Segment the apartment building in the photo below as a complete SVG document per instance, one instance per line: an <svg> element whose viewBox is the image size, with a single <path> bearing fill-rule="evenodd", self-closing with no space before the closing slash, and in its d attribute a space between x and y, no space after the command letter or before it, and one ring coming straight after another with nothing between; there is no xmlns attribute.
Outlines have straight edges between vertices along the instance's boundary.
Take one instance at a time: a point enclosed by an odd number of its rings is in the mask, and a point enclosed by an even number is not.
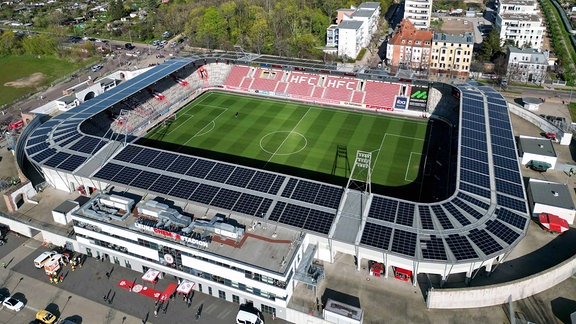
<svg viewBox="0 0 576 324"><path fill-rule="evenodd" d="M432 0L405 0L404 19L410 19L410 20L418 30L422 30L429 29L430 25L432 6Z"/></svg>
<svg viewBox="0 0 576 324"><path fill-rule="evenodd" d="M338 9L336 23L331 25L327 28L326 53L338 55L340 57L356 58L362 48L368 45L378 26L380 14L380 3L376 2L365 2L357 7L351 6L351 8Z"/></svg>
<svg viewBox="0 0 576 324"><path fill-rule="evenodd" d="M509 46L507 53L507 71L506 75L508 81L529 82L540 83L544 81L549 64L549 51L540 51L535 49L529 48L522 49Z"/></svg>
<svg viewBox="0 0 576 324"><path fill-rule="evenodd" d="M470 71L470 66L472 59L474 40L474 35L470 32L459 35L453 35L441 33L437 33L433 35L430 65L430 73L446 74L453 77L467 77Z"/></svg>
<svg viewBox="0 0 576 324"><path fill-rule="evenodd" d="M541 49L543 42L543 38L545 34L545 26L539 10L537 2L532 0L503 0L500 3L496 20L496 27L500 32L500 38L503 44L507 41L513 42L516 47L522 48L526 47L528 48Z"/></svg>
<svg viewBox="0 0 576 324"><path fill-rule="evenodd" d="M416 72L427 72L429 67L432 41L433 35L432 31L418 30L410 20L405 18L401 22L399 28L389 41L387 45L386 59L386 63L390 68L393 73L402 68L410 69Z"/></svg>

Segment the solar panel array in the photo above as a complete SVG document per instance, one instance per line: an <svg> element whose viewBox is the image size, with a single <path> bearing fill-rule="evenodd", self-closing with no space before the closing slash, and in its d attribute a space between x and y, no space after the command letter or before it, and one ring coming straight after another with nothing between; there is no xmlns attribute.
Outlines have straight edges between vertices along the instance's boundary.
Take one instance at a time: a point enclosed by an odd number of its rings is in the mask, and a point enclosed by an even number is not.
<svg viewBox="0 0 576 324"><path fill-rule="evenodd" d="M455 197L445 202L427 205L407 203L390 197L374 196L368 214L368 221L362 234L361 243L373 247L385 249L394 253L414 258L414 247L420 249L422 260L441 260L454 259L462 262L499 253L508 246L516 242L526 229L528 217L525 202L525 195L517 160L514 138L505 100L501 96L490 89L481 89L490 95L485 97L478 90L464 88L462 92L461 118L460 122L459 189ZM450 231L455 234L439 235L434 233L439 230ZM489 210L491 204L499 205L492 214ZM491 173L493 176L495 188L492 188ZM491 196L493 191L497 192L496 197ZM419 226L414 226L414 219ZM393 244L388 247L388 241Z"/></svg>
<svg viewBox="0 0 576 324"><path fill-rule="evenodd" d="M448 201L425 205L374 195L368 211L368 220L363 225L361 244L412 258L462 261L488 257L516 243L526 229L528 219L524 192L519 171L513 134L505 100L498 93L487 87L474 88L466 86L461 88L461 107L459 128L458 193ZM262 217L290 226L323 234L330 233L343 192L342 188L307 180L215 161L132 145L128 145L96 172L92 177L108 182L187 200L235 212ZM102 139L79 133L78 126L83 120L91 117L191 63L190 59L174 59L167 62L106 92L97 98L59 115L32 131L25 146L26 153L31 160L47 167L70 171L74 171L108 143L109 139Z"/></svg>

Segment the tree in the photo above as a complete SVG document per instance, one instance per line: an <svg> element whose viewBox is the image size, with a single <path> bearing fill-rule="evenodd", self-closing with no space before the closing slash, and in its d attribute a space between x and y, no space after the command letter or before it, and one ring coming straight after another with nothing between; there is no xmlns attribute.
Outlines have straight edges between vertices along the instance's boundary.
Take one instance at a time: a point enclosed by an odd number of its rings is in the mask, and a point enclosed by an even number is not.
<svg viewBox="0 0 576 324"><path fill-rule="evenodd" d="M492 29L488 35L484 38L483 45L482 58L486 61L492 61L502 50L501 44L500 35L497 29Z"/></svg>
<svg viewBox="0 0 576 324"><path fill-rule="evenodd" d="M206 11L196 32L196 39L201 43L203 43L206 48L211 49L215 48L224 41L226 33L225 26L226 28L226 22L219 11L216 7L213 6L206 9Z"/></svg>
<svg viewBox="0 0 576 324"><path fill-rule="evenodd" d="M126 16L127 15L127 11L124 6L123 0L111 0L109 4L108 10L107 10L110 21L114 21Z"/></svg>

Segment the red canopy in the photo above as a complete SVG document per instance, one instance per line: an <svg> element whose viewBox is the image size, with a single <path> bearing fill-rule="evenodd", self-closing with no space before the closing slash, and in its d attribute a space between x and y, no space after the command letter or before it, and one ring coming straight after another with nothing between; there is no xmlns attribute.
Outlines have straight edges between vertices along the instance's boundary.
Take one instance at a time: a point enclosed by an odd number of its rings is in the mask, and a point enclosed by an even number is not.
<svg viewBox="0 0 576 324"><path fill-rule="evenodd" d="M195 285L195 283L187 280L183 280L180 284L177 289L177 291L184 294L188 294L192 290Z"/></svg>
<svg viewBox="0 0 576 324"><path fill-rule="evenodd" d="M562 233L568 230L569 226L568 222L564 219L556 215L545 213L541 213L539 216L539 220L542 225L543 226L549 230L555 232Z"/></svg>
<svg viewBox="0 0 576 324"><path fill-rule="evenodd" d="M152 269L150 269L143 275L142 279L145 281L152 282L150 283L155 283L157 279L160 274L160 271Z"/></svg>

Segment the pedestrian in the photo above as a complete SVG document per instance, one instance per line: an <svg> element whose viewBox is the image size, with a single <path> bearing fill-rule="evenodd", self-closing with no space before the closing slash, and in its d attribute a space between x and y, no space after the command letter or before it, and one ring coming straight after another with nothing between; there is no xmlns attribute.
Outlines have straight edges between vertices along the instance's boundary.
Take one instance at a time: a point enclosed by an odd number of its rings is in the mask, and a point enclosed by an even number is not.
<svg viewBox="0 0 576 324"><path fill-rule="evenodd" d="M61 283L63 280L63 275L60 275L59 280Z"/></svg>
<svg viewBox="0 0 576 324"><path fill-rule="evenodd" d="M239 114L237 111L235 114L235 118L237 119Z"/></svg>
<svg viewBox="0 0 576 324"><path fill-rule="evenodd" d="M158 311L156 308L154 311L154 316L157 317L158 317Z"/></svg>
<svg viewBox="0 0 576 324"><path fill-rule="evenodd" d="M6 262L2 262L3 269L4 268L8 267L7 266Z"/></svg>
<svg viewBox="0 0 576 324"><path fill-rule="evenodd" d="M107 301L107 297L105 294L103 297L104 302L105 301Z"/></svg>
<svg viewBox="0 0 576 324"><path fill-rule="evenodd" d="M108 280L109 278L110 280L110 274L111 273L107 272L105 274Z"/></svg>

